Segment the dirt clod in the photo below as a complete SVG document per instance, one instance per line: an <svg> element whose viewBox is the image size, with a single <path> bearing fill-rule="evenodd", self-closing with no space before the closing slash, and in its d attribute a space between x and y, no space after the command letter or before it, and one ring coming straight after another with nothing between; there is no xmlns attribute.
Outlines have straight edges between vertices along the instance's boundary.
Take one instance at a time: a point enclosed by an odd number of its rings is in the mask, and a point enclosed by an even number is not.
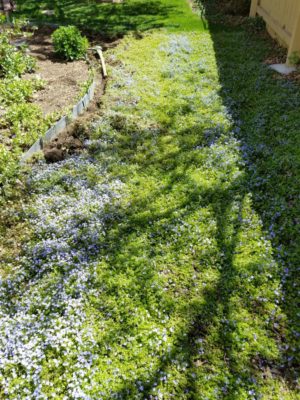
<svg viewBox="0 0 300 400"><path fill-rule="evenodd" d="M48 163L52 163L60 161L62 161L64 158L65 157L64 152L62 149L54 148L48 148L44 150L44 156L46 160Z"/></svg>
<svg viewBox="0 0 300 400"><path fill-rule="evenodd" d="M72 122L69 126L54 139L50 142L46 144L43 151L46 162L52 163L63 160L65 158L70 155L80 153L84 148L84 140L89 138L90 128L90 124L99 117L100 108L99 107L100 100L105 88L106 81L101 79L99 75L95 77L97 84L95 92L95 97L85 112L77 120Z"/></svg>

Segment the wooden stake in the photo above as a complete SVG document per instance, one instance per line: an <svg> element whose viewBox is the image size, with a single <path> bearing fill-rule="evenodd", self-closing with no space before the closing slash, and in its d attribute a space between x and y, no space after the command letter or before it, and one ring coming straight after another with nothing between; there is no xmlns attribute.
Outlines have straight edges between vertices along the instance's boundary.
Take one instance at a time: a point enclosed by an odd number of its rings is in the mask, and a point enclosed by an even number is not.
<svg viewBox="0 0 300 400"><path fill-rule="evenodd" d="M106 78L107 76L107 72L106 68L105 61L102 50L101 46L96 46L95 49L100 59L102 67L103 77Z"/></svg>

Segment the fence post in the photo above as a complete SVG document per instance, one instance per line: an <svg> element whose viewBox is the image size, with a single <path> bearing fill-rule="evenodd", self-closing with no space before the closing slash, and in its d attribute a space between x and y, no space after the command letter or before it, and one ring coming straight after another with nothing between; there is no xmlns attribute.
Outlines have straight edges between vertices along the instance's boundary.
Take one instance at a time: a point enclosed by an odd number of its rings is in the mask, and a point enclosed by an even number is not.
<svg viewBox="0 0 300 400"><path fill-rule="evenodd" d="M287 59L286 63L289 65L291 64L290 59L289 59L292 54L296 52L300 57L300 6L299 4L298 16L296 20L292 35L291 40L289 47Z"/></svg>
<svg viewBox="0 0 300 400"><path fill-rule="evenodd" d="M258 0L252 0L251 3L250 13L250 17L255 17L257 12L258 2Z"/></svg>

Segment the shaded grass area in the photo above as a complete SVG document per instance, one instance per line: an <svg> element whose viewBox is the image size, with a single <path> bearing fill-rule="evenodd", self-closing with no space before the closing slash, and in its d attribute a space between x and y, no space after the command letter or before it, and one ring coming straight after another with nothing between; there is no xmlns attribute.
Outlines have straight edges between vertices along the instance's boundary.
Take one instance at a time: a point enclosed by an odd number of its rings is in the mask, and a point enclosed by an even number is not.
<svg viewBox="0 0 300 400"><path fill-rule="evenodd" d="M162 28L166 28L171 31L181 30L192 31L198 31L203 29L203 25L201 21L192 11L187 1L177 0L127 0L122 3L103 3L99 1L73 0L62 0L54 2L45 0L38 2L31 0L19 0L19 14L39 21L58 22L66 24L73 24L81 27L87 30L92 30L105 36L113 38L124 34L131 31L145 31L151 29ZM56 14L50 17L43 14L43 10L53 10Z"/></svg>
<svg viewBox="0 0 300 400"><path fill-rule="evenodd" d="M225 104L233 116L235 136L241 140L243 156L246 162L247 180L247 187L253 196L253 205L261 217L273 247L273 252L278 262L283 294L281 301L286 315L286 328L283 333L281 347L284 354L284 366L297 377L299 373L300 323L299 312L299 289L300 227L299 223L300 207L299 199L300 179L300 122L299 115L300 103L299 86L269 70L263 61L277 49L270 40L260 40L256 43L251 34L245 30L227 27L227 31L220 32L220 27L212 23L210 26L222 89L220 93ZM207 17L209 21L213 16L208 13Z"/></svg>

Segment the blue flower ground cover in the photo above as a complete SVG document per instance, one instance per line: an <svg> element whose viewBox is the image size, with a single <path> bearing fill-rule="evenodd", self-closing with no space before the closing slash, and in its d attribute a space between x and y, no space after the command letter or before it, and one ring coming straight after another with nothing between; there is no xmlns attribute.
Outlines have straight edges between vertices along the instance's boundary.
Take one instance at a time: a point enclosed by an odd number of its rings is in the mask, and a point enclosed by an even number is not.
<svg viewBox="0 0 300 400"><path fill-rule="evenodd" d="M139 38L129 36L107 54L111 76L103 101L101 118L92 125L84 154L53 165L40 163L34 166L27 183L30 192L19 218L32 227L23 243L23 250L0 277L0 397L4 399L179 399L215 400L298 399L299 332L297 303L299 247L296 241L299 173L299 91L294 85L276 79L260 62L268 51L269 42L250 37L242 30L209 33L200 29L194 32L152 31Z"/></svg>

